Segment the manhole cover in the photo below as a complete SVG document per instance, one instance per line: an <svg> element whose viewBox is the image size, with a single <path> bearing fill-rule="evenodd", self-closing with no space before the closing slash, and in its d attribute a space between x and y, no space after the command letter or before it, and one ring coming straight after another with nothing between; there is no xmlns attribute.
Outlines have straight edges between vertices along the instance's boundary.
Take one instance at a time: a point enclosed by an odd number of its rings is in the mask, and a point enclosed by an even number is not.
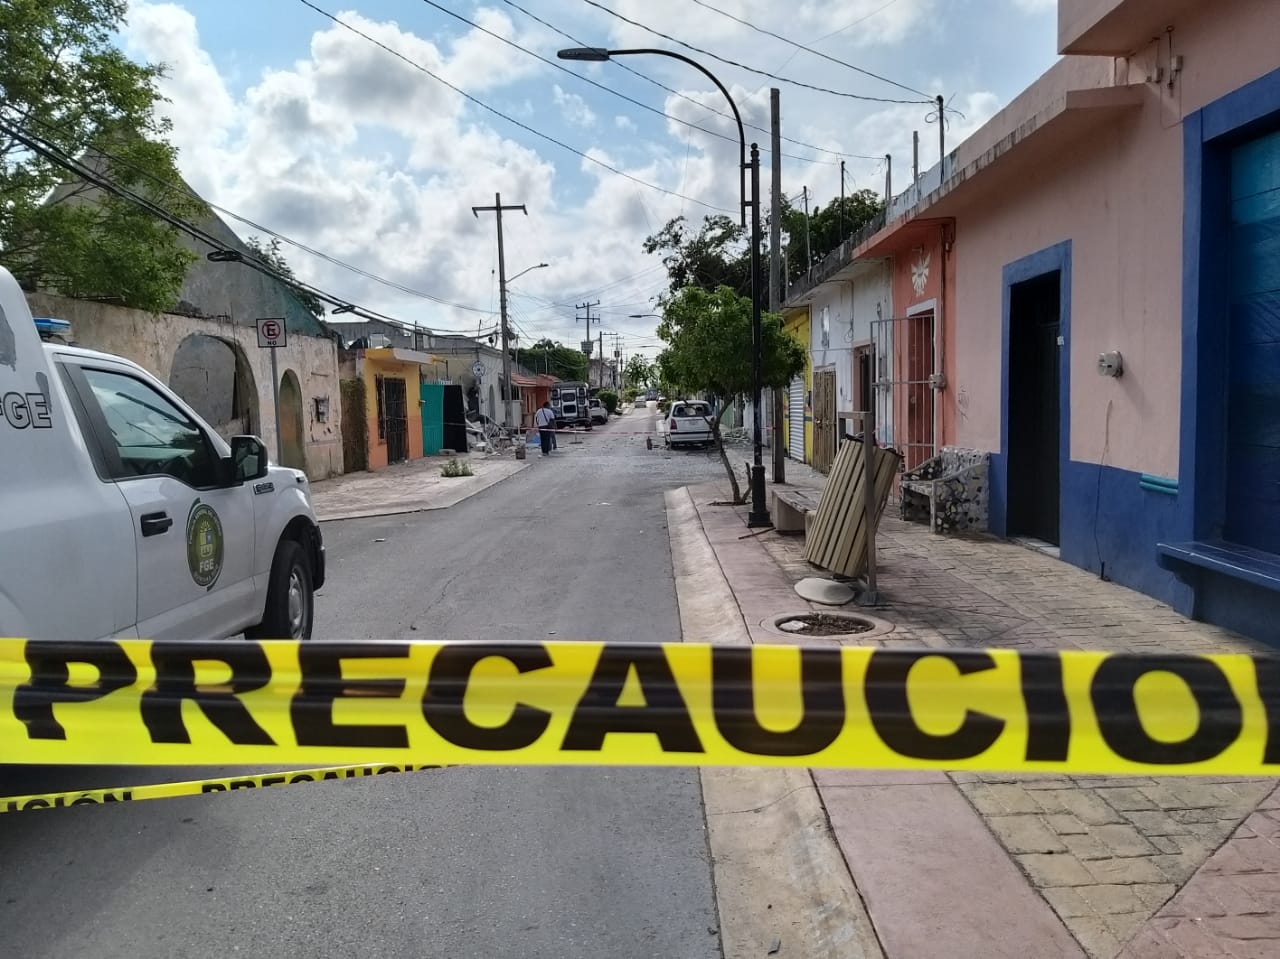
<svg viewBox="0 0 1280 959"><path fill-rule="evenodd" d="M785 633L800 636L836 636L862 633L870 631L875 628L876 624L868 620L853 616L824 613L813 613L782 617L775 621L778 629Z"/></svg>

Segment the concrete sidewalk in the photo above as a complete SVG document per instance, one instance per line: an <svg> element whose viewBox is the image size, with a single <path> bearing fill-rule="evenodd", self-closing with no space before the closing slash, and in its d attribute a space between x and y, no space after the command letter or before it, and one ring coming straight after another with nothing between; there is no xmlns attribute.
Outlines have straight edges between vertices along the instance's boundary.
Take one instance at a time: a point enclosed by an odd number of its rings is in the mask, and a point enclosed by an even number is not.
<svg viewBox="0 0 1280 959"><path fill-rule="evenodd" d="M494 485L528 466L529 460L516 460L513 453L492 456L460 454L455 458L471 465L474 476L446 478L441 475L441 469L453 456L432 456L372 471L364 471L312 483L314 509L320 521L342 520L448 508Z"/></svg>
<svg viewBox="0 0 1280 959"><path fill-rule="evenodd" d="M861 942L861 954L898 959L1218 959L1280 957L1280 792L1272 779L1023 776L931 773L814 771L812 779L867 915L875 942ZM1070 648L1192 652L1260 652L1262 648L1222 630L1189 621L1162 604L1025 547L989 537L949 538L896 519L889 510L880 529L878 559L881 606L865 611L883 622L875 631L845 640L850 645L957 647ZM803 539L770 532L747 537L746 508L710 505L729 498L719 483L687 490L702 533L736 603L738 620L755 643L792 643L763 624L779 615L814 611L791 588L801 577L828 575L803 561ZM796 485L820 486L822 476L788 463L788 477ZM841 641L805 638L804 643L834 645Z"/></svg>

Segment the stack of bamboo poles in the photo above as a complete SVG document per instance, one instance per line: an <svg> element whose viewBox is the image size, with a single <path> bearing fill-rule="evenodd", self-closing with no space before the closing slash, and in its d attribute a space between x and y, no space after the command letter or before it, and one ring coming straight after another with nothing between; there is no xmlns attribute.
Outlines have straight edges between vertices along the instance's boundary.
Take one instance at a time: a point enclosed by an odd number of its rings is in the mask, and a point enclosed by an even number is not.
<svg viewBox="0 0 1280 959"><path fill-rule="evenodd" d="M864 444L859 441L846 441L841 443L817 509L806 536L805 557L807 561L841 576L858 577L867 570L866 557L868 536ZM891 449L879 448L875 450L875 526L879 523L902 460L901 454Z"/></svg>

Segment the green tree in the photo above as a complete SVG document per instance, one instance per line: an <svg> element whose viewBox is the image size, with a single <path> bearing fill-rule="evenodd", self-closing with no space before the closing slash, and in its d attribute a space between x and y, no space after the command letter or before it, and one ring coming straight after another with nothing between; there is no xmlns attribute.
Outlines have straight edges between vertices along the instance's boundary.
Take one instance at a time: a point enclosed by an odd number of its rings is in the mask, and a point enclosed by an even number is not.
<svg viewBox="0 0 1280 959"><path fill-rule="evenodd" d="M145 196L183 220L202 215L208 209L180 183L174 148L165 141L170 124L155 115L162 65L133 63L110 40L123 24L127 0L12 0L0 4L0 116L7 127L30 139L38 139L64 162L78 159L102 178ZM195 254L181 244L177 230L134 204L83 182L54 160L43 157L0 128L0 261L28 288L47 287L65 295L118 302L145 310L171 309Z"/></svg>
<svg viewBox="0 0 1280 959"><path fill-rule="evenodd" d="M661 381L688 393L708 392L718 399L718 407L711 424L713 436L732 488L734 504L745 503L720 435L720 420L730 401L752 390L752 346L751 301L723 285L711 293L694 286L683 289L664 305L664 318L656 332L669 346L657 357ZM785 386L805 367L806 349L785 332L780 315L765 313L762 317L762 385L765 389Z"/></svg>
<svg viewBox="0 0 1280 959"><path fill-rule="evenodd" d="M292 269L280 249L280 238L272 237L269 243L264 244L262 240L256 236L251 236L245 243L256 257L288 282L293 292L309 311L318 318L324 316L325 310L321 301L313 294L296 285L297 279Z"/></svg>
<svg viewBox="0 0 1280 959"><path fill-rule="evenodd" d="M811 256L810 262L815 266L848 239L883 212L884 201L875 191L864 189L831 201L825 206L812 207L809 218L807 241ZM797 209L788 201L783 204L782 226L788 247L787 272L789 281L794 282L808 274L808 265L805 260L806 244L806 219L803 209Z"/></svg>
<svg viewBox="0 0 1280 959"><path fill-rule="evenodd" d="M644 357L640 355L635 355L628 360L624 369L625 382L634 387L648 387L652 381L655 374L654 365Z"/></svg>
<svg viewBox="0 0 1280 959"><path fill-rule="evenodd" d="M687 287L696 287L710 291L725 284L742 296L749 296L751 286L748 251L748 233L737 221L725 215L708 215L697 233L691 232L683 215L673 218L656 234L647 237L643 244L644 253L661 254L663 264L668 273L670 294L674 294Z"/></svg>
<svg viewBox="0 0 1280 959"><path fill-rule="evenodd" d="M597 397L610 415L616 414L619 404L619 396L617 392L611 389L602 389L597 392Z"/></svg>
<svg viewBox="0 0 1280 959"><path fill-rule="evenodd" d="M520 350L516 356L519 363L535 373L547 373L566 381L575 382L585 382L587 378L588 361L584 353L547 338L538 341L530 348Z"/></svg>

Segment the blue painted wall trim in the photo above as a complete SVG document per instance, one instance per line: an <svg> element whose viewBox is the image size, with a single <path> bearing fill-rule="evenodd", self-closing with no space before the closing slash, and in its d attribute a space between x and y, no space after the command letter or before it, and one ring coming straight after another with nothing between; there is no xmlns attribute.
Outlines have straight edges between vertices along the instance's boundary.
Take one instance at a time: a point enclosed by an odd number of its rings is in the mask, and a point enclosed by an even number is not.
<svg viewBox="0 0 1280 959"><path fill-rule="evenodd" d="M1143 473L1140 477L1139 484L1142 489L1153 492L1163 493L1169 495L1177 495L1179 488L1178 480Z"/></svg>
<svg viewBox="0 0 1280 959"><path fill-rule="evenodd" d="M1164 541L1217 539L1221 536L1225 518L1226 477L1225 470L1228 371L1227 364L1227 260L1229 217L1229 159L1232 146L1280 125L1280 70L1276 70L1209 104L1184 119L1184 199L1182 365L1178 514L1174 529ZM1268 624L1273 632L1277 605L1264 592L1205 571L1186 576L1195 589L1178 607L1180 611L1264 638L1258 629Z"/></svg>
<svg viewBox="0 0 1280 959"><path fill-rule="evenodd" d="M1192 595L1190 588L1173 573L1158 566L1156 545L1178 532L1179 506L1177 491L1166 488L1151 489L1143 484L1144 474L1097 464L1072 461L1063 465L1063 508L1061 555L1062 560L1175 606L1190 606Z"/></svg>
<svg viewBox="0 0 1280 959"><path fill-rule="evenodd" d="M991 456L989 523L992 532L1001 536L1007 535L1009 413L1009 386L1011 289L1014 285L1055 271L1060 271L1060 336L1064 339L1059 355L1060 397L1060 443L1059 460L1064 472L1070 459L1070 391L1071 263L1072 241L1067 240L1006 264L1002 272L1002 296L1001 423L1000 452ZM1060 497L1060 515L1064 524L1067 515L1063 506L1065 497Z"/></svg>

